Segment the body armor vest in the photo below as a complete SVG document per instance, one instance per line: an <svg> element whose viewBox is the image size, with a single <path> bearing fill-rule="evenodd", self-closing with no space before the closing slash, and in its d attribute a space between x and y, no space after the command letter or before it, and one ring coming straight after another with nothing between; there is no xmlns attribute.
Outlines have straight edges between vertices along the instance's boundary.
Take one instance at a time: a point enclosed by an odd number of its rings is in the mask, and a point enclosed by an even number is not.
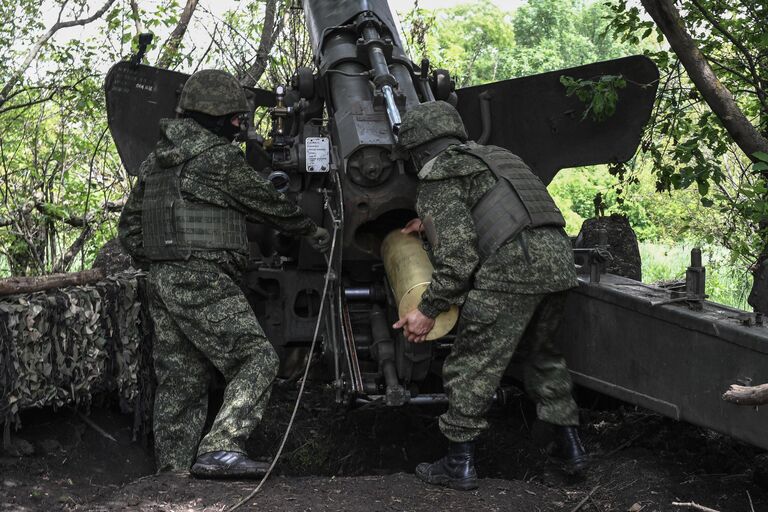
<svg viewBox="0 0 768 512"><path fill-rule="evenodd" d="M147 258L153 261L170 260L188 260L192 251L221 250L231 250L247 254L248 249L245 218L243 214L228 208L224 208L205 203L196 203L185 201L182 197L180 189L181 174L184 166L180 165L172 168L163 169L156 167L145 176L145 188L142 206L143 243Z"/></svg>
<svg viewBox="0 0 768 512"><path fill-rule="evenodd" d="M478 248L481 255L487 257L494 253L500 246L520 233L523 229L545 226L565 227L565 220L541 181L518 156L500 147L471 144L460 146L460 150L481 160L497 178L497 182L478 202L471 210L478 238Z"/></svg>

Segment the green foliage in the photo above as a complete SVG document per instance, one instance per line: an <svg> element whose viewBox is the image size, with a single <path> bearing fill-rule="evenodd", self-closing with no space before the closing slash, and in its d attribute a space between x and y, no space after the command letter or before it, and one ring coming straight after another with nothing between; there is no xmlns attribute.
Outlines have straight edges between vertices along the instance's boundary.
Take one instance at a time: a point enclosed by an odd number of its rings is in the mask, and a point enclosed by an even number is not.
<svg viewBox="0 0 768 512"><path fill-rule="evenodd" d="M136 37L135 16L128 2L116 2L99 20L82 28L63 29L44 45L0 106L0 223L0 250L0 275L33 275L88 266L104 242L115 235L119 202L126 197L131 185L108 132L103 89L104 76L110 66L133 53ZM263 0L247 0L238 5L240 12L226 13L220 18L212 13L201 3L195 15L200 17L196 32L208 30L213 40L201 46L182 44L175 63L189 73L198 67L220 67L242 72L253 59L261 29L265 4ZM62 20L83 19L103 3L80 0L18 0L13 2L0 2L0 16L5 21L0 27L0 87L9 82L37 40L53 24L50 14L60 12ZM165 41L179 19L183 3L178 0L164 0L157 2L140 1L139 17L144 29L156 33L146 61L155 63ZM284 19L282 9L276 19Z"/></svg>
<svg viewBox="0 0 768 512"><path fill-rule="evenodd" d="M461 87L576 66L643 52L654 58L662 71L659 101L643 142L643 153L630 164L562 171L549 187L565 215L568 233L577 234L583 219L594 216L594 195L601 193L609 213L626 214L643 242L727 247L731 254L716 251L723 266L746 269L763 246L759 220L767 216L763 175L768 172L768 155L754 155L754 163L737 153L722 126L687 79L674 55L661 45L663 37L639 7L622 0L531 0L511 13L486 1L432 11L415 9L402 18L415 61L427 55L434 66L448 68ZM38 274L51 271L84 230L70 221L86 218L93 233L68 268L87 265L103 242L115 235L116 214L104 206L124 198L131 184L125 174L107 130L102 84L108 66L133 52L136 40L135 18L128 2L118 2L88 31L65 31L45 45L0 110L0 219L11 219L13 224L0 228L0 274ZM768 133L768 123L761 85L754 77L765 80L768 39L763 28L768 8L760 2L729 3L711 0L683 0L685 24L746 114ZM235 11L214 15L211 2L201 1L192 23L202 40L183 39L174 65L185 73L212 66L243 74L257 59L258 42L264 26L265 0L241 0ZM62 9L62 19L73 19L94 7L84 0L0 1L0 51L0 84L5 83L46 27L44 13ZM280 0L276 19L284 31L270 53L267 69L257 84L266 87L285 82L298 65L311 65L311 54L301 12L288 9L290 2ZM586 104L585 115L600 119L610 116L624 78L616 76L587 80L563 79L563 86ZM182 10L180 0L140 1L139 17L145 29L157 34L146 61L155 63ZM717 289L745 282L712 277ZM704 14L719 22L717 28Z"/></svg>
<svg viewBox="0 0 768 512"><path fill-rule="evenodd" d="M703 264L706 268L706 290L709 300L741 309L749 309L746 301L752 282L752 276L740 265L734 263L730 258L728 250L720 246L702 245ZM695 245L685 244L670 245L644 242L639 244L642 263L642 273L644 281L650 283L665 282L684 279L687 267L690 263L690 251Z"/></svg>
<svg viewBox="0 0 768 512"><path fill-rule="evenodd" d="M764 175L766 168L760 157L741 154L719 120L711 111L685 73L676 55L665 47L652 48L647 46L646 53L655 60L661 71L659 94L653 117L644 137L642 158L649 160L659 191L694 189L699 196L702 205L709 207L730 228L726 230L709 230L707 237L730 249L736 258L748 263L753 262L764 248L766 237L760 228L761 221L766 218ZM763 134L768 134L768 99L766 88L768 76L768 39L765 35L765 21L768 17L768 6L763 2L722 2L718 0L684 0L677 4L684 16L684 27L692 36L724 87L730 91L741 109ZM623 41L647 44L664 41L664 37L639 9L624 0L609 1L611 16L608 31ZM750 156L757 161L750 167Z"/></svg>
<svg viewBox="0 0 768 512"><path fill-rule="evenodd" d="M610 117L614 114L618 98L618 90L626 87L626 81L622 75L604 75L595 80L577 79L563 74L559 80L566 88L566 93L569 97L575 94L579 100L585 103L586 107L583 114L582 119L589 117L597 121L603 121Z"/></svg>
<svg viewBox="0 0 768 512"><path fill-rule="evenodd" d="M418 61L422 55L429 57L434 66L448 69L457 80L457 86L461 87L570 67L637 53L636 48L606 36L608 7L600 3L575 0L531 0L513 12L503 11L490 2L474 2L432 12L421 9L408 13L403 19L406 32L411 34L410 45L421 54L412 56Z"/></svg>

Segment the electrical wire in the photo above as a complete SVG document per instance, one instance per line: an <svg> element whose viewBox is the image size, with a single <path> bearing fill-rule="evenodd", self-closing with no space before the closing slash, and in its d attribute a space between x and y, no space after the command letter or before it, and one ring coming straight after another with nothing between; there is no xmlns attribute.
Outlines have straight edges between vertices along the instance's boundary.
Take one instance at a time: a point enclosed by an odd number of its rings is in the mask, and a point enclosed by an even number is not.
<svg viewBox="0 0 768 512"><path fill-rule="evenodd" d="M251 500L262 488L264 484L270 476L278 461L282 453L291 430L302 398L316 345L319 330L323 317L323 312L328 291L328 287L331 280L333 267L332 266L337 237L339 226L339 222L334 215L327 196L326 197L325 206L329 213L333 223L333 229L331 246L327 260L327 266L325 278L318 315L318 319L315 327L312 341L298 395L289 421L277 452L272 462L264 476L255 489L247 496L227 510L227 512L233 512Z"/></svg>

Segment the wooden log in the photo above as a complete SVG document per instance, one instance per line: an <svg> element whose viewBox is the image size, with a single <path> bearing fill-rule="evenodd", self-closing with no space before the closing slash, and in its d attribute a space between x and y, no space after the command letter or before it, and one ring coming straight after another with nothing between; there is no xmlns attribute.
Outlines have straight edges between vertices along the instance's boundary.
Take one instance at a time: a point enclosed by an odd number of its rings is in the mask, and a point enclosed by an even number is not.
<svg viewBox="0 0 768 512"><path fill-rule="evenodd" d="M69 286L76 286L90 284L105 279L106 275L104 270L100 268L95 268L79 272L72 273L54 274L36 277L13 277L0 280L0 296L29 293Z"/></svg>
<svg viewBox="0 0 768 512"><path fill-rule="evenodd" d="M731 385L729 389L722 396L723 400L739 405L753 406L768 405L768 383L756 386L749 386Z"/></svg>

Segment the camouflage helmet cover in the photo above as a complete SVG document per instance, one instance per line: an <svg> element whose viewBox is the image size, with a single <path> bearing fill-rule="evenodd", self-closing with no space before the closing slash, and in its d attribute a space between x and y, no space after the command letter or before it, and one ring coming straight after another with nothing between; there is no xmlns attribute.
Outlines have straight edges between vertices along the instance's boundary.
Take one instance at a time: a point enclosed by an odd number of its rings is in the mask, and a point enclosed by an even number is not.
<svg viewBox="0 0 768 512"><path fill-rule="evenodd" d="M245 93L237 79L226 71L210 69L212 70L202 70L195 73L188 79L182 90L177 110L181 112L194 111L214 116L220 116L237 113L247 112L249 108Z"/></svg>
<svg viewBox="0 0 768 512"><path fill-rule="evenodd" d="M441 101L432 101L418 105L404 114L399 132L399 144L408 150L432 140L444 137L455 137L465 142L468 138L462 119L457 110L447 102Z"/></svg>

